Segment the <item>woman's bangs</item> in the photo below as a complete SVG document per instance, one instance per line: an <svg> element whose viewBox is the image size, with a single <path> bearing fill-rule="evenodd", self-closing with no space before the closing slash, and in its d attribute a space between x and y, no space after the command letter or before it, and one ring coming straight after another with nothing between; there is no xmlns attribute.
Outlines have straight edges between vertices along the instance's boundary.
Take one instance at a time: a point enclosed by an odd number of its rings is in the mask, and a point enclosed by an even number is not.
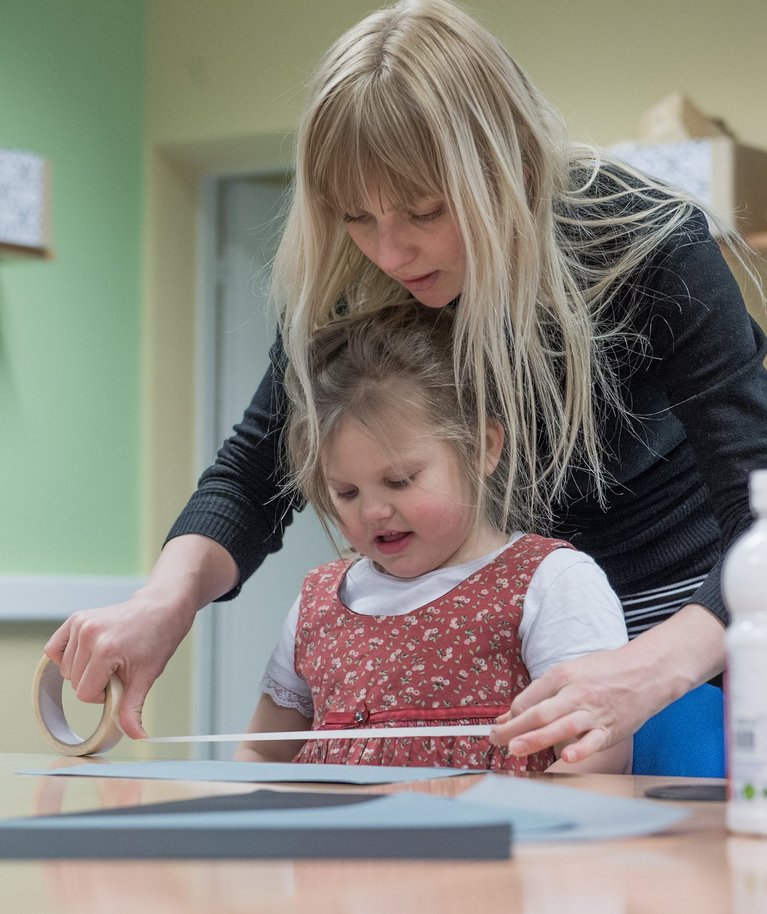
<svg viewBox="0 0 767 914"><path fill-rule="evenodd" d="M377 193L389 205L406 208L416 201L443 195L443 183L439 175L439 157L433 138L429 137L422 124L408 123L401 112L394 114L390 103L379 107L372 104L369 97L362 106L348 105L343 119L338 119L321 147L321 153L314 156L311 176L312 189L328 208L340 213L366 211L370 193Z"/></svg>

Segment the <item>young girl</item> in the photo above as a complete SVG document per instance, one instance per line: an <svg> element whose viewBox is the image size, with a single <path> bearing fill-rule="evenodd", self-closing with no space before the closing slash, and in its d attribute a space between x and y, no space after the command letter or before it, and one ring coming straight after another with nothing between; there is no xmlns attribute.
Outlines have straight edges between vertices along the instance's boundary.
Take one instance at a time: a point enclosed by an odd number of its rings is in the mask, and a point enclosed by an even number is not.
<svg viewBox="0 0 767 914"><path fill-rule="evenodd" d="M596 563L562 541L504 531L503 497L508 455L500 418L492 408L480 439L477 400L465 389L459 397L453 380L453 309L429 310L393 306L368 317L337 318L317 333L310 347L312 420L298 399L288 425L288 451L295 487L327 524L336 524L354 553L309 572L268 665L250 732L316 729L412 726L413 738L308 740L298 752L295 742L244 744L235 756L241 760L258 760L432 766L539 771L566 765L550 750L518 758L480 737L417 737L418 725L492 724L530 680L556 662L591 651L622 646L627 638L619 602ZM624 742L589 759L588 770L628 772L628 743ZM309 444L309 424L316 421L322 444L317 452Z"/></svg>
<svg viewBox="0 0 767 914"><path fill-rule="evenodd" d="M632 641L618 650L597 652L551 667L513 701L514 716L498 726L496 738L521 756L577 738L564 752L571 762L629 736L651 715L723 669L725 612L718 583L722 552L750 522L746 484L750 470L767 465L767 383L764 336L746 314L742 298L701 213L688 197L568 141L560 117L495 38L448 0L408 0L369 16L339 39L315 71L297 137L295 194L274 271L274 297L283 319L273 363L242 420L177 521L147 584L126 604L73 614L45 647L84 700L97 700L113 671L125 682L120 724L131 736L141 736L140 710L148 690L190 627L198 609L215 599L230 599L270 552L279 549L295 503L282 491L280 433L286 412L282 378L286 361L295 380L289 392L307 402L307 443L314 453L323 443L313 406L309 340L343 302L352 315L395 303L416 310L455 307L454 375L460 394L476 392L480 444L492 411L484 391L496 390L510 466L503 502L508 527L564 537L595 558L622 599Z"/></svg>

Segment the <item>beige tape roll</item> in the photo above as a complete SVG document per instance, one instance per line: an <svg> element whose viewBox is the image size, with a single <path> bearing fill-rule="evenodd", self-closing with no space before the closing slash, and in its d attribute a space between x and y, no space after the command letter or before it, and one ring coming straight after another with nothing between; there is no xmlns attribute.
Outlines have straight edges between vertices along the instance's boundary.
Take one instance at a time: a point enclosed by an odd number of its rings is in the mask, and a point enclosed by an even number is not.
<svg viewBox="0 0 767 914"><path fill-rule="evenodd" d="M35 715L45 739L59 753L69 756L85 756L107 751L115 746L123 735L116 721L122 694L122 683L115 674L111 677L107 686L101 719L95 731L84 740L73 731L67 721L63 706L63 679L59 667L45 655L38 664L33 681L32 698Z"/></svg>

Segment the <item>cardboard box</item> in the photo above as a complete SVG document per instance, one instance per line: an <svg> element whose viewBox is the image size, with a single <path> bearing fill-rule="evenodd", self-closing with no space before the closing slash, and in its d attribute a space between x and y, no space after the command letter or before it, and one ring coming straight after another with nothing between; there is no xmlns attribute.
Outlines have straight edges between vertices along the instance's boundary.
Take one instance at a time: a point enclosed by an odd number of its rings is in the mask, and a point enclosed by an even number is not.
<svg viewBox="0 0 767 914"><path fill-rule="evenodd" d="M767 231L767 151L744 146L727 136L692 138L674 142L622 142L609 147L609 151L632 166L667 183L680 187L693 194L722 220L726 230L736 230L746 236Z"/></svg>

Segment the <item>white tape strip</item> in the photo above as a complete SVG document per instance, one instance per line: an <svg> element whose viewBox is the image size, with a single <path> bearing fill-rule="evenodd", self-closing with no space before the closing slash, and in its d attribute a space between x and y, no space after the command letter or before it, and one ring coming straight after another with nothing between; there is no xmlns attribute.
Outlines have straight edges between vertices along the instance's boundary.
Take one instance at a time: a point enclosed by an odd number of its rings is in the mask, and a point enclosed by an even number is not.
<svg viewBox="0 0 767 914"><path fill-rule="evenodd" d="M107 751L118 743L122 734L116 721L123 685L117 676L112 676L108 684L102 716L96 729L86 740L79 737L68 724L63 707L63 680L58 666L44 656L36 670L33 683L33 704L37 721L46 740L56 751L69 756L83 756ZM419 727L387 727L230 734L151 737L140 741L151 743L185 743L302 740L322 740L337 739L470 736L486 737L490 735L491 725L431 725Z"/></svg>
<svg viewBox="0 0 767 914"><path fill-rule="evenodd" d="M368 739L414 737L476 736L483 737L489 736L492 725L429 725L427 726L361 728L227 734L200 736L177 736L148 738L143 742L156 743L229 742L257 742L261 741L355 739L364 738Z"/></svg>

